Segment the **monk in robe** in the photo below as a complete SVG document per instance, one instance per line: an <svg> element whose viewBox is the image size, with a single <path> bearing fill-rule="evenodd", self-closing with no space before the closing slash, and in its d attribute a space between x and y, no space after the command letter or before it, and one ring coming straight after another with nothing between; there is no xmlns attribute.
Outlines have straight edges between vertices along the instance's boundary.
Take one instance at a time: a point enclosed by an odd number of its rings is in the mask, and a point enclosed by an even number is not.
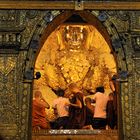
<svg viewBox="0 0 140 140"><path fill-rule="evenodd" d="M86 110L84 106L84 103L83 98L84 98L83 94L75 83L71 83L69 86L69 91L70 89L71 95L70 94L69 98L71 105L69 108L69 119L70 117L69 124L69 129L82 129L85 124L86 120Z"/></svg>
<svg viewBox="0 0 140 140"><path fill-rule="evenodd" d="M33 130L47 129L50 128L48 123L46 119L46 114L45 110L46 108L49 109L50 107L50 106L43 97L41 92L40 91L36 91L34 95L32 110L32 124Z"/></svg>

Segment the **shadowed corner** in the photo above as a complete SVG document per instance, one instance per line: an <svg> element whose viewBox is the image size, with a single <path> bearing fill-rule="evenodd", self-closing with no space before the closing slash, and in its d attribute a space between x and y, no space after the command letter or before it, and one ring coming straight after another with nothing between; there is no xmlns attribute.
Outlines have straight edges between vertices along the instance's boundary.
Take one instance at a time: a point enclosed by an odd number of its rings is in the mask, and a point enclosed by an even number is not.
<svg viewBox="0 0 140 140"><path fill-rule="evenodd" d="M3 136L0 134L0 140L5 140Z"/></svg>

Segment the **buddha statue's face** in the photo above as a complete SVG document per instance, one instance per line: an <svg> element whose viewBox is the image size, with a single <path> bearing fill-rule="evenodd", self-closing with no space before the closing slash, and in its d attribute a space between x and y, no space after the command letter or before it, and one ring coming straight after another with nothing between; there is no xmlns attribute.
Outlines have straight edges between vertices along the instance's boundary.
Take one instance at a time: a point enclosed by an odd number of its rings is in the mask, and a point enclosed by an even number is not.
<svg viewBox="0 0 140 140"><path fill-rule="evenodd" d="M64 35L65 33L64 37L66 44L72 49L78 49L82 47L82 45L83 47L86 39L86 30L82 27L84 26L66 26L65 28Z"/></svg>

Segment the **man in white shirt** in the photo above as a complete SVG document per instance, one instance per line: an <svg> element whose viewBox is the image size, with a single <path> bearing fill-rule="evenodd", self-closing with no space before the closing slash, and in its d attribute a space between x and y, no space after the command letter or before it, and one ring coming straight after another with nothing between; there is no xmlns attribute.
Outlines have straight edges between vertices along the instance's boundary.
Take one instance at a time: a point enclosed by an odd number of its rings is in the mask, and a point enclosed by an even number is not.
<svg viewBox="0 0 140 140"><path fill-rule="evenodd" d="M63 97L64 95L64 91L62 90L58 90L57 92L58 98L53 101L53 108L56 114L57 111L57 117L58 117L55 122L54 125L54 129L63 129L61 128L66 129L68 127L69 117L69 110L70 102L68 98Z"/></svg>
<svg viewBox="0 0 140 140"><path fill-rule="evenodd" d="M109 97L108 96L104 94L104 88L102 85L101 87L97 87L96 90L96 92L93 98L93 100L95 103L95 109L93 117L93 121L92 126L94 129L105 129L107 122L107 118L106 120L107 116L106 110L108 99L109 101Z"/></svg>

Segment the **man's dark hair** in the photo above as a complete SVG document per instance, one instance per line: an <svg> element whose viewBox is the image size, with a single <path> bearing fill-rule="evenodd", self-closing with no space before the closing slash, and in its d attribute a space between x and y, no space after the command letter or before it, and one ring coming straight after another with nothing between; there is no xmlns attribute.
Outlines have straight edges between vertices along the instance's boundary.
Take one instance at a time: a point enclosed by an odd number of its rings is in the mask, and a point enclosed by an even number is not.
<svg viewBox="0 0 140 140"><path fill-rule="evenodd" d="M63 97L64 95L64 90L60 89L56 91L56 92L59 97Z"/></svg>
<svg viewBox="0 0 140 140"><path fill-rule="evenodd" d="M99 92L104 93L104 88L105 87L101 86L96 88L96 92Z"/></svg>

